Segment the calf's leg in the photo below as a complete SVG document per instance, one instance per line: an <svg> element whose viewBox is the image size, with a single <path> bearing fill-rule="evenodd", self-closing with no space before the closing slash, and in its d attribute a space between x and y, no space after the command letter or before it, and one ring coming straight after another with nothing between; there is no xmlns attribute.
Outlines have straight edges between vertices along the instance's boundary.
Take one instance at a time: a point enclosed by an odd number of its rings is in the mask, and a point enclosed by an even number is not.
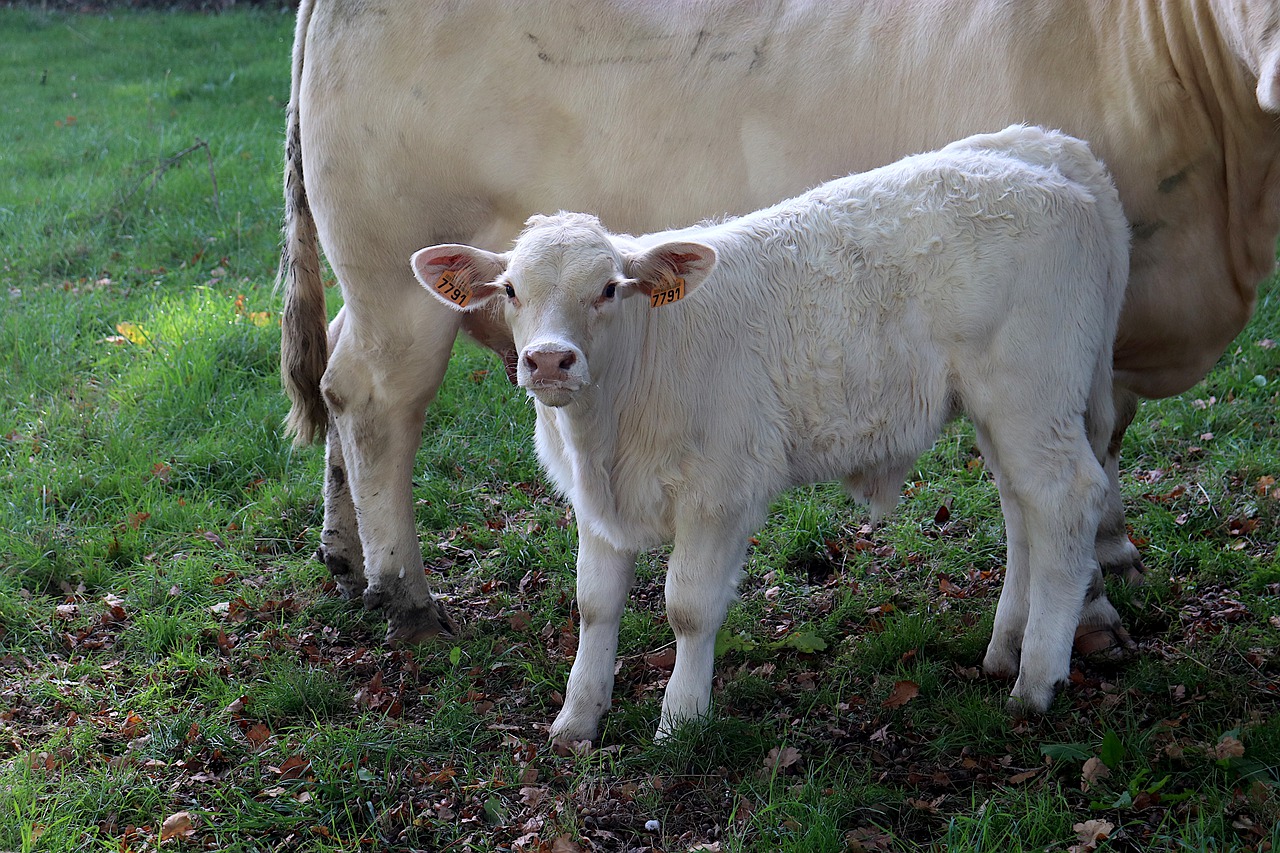
<svg viewBox="0 0 1280 853"><path fill-rule="evenodd" d="M614 672L620 621L634 577L636 552L619 550L591 531L588 525L580 523L576 591L580 622L578 649L566 687L564 705L551 726L550 734L553 739L564 741L596 740L600 718L609 708L614 681Z"/></svg>
<svg viewBox="0 0 1280 853"><path fill-rule="evenodd" d="M1097 569L1093 542L1105 497L1106 477L1096 459L1078 419L1066 415L1046 422L1006 412L999 424L986 423L986 430L1000 463L999 489L1003 506L1016 505L1015 523L1021 526L1028 554L1027 604L1017 677L1008 708L1015 716L1046 712L1058 686L1069 677L1072 642L1090 581ZM995 635L988 653L998 671L1003 662L997 642L1008 644L1011 638ZM997 626L1003 625L998 611Z"/></svg>
<svg viewBox="0 0 1280 853"><path fill-rule="evenodd" d="M1005 522L1007 549L1005 577L996 611L992 635L983 663L986 674L1001 678L1016 678L1019 668L1023 636L1026 629L1030 597L1030 553L1019 503L1002 487L1001 460L985 431L979 424L976 429L978 445L1000 491L1001 508Z"/></svg>
<svg viewBox="0 0 1280 853"><path fill-rule="evenodd" d="M715 638L734 596L744 557L745 543L752 526L741 518L719 519L691 519L687 515L677 532L666 579L665 594L668 619L676 638L676 662L665 692L656 739L669 737L679 723L705 715L709 707L713 671Z"/></svg>

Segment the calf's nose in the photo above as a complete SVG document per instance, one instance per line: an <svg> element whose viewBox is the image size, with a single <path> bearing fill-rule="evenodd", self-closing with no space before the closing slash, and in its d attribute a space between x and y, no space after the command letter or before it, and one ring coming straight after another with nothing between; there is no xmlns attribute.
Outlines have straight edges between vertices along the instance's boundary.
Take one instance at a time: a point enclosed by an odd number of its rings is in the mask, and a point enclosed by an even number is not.
<svg viewBox="0 0 1280 853"><path fill-rule="evenodd" d="M530 350L525 352L524 358L531 380L548 381L558 381L567 378L569 369L576 363L577 358L575 353L570 350Z"/></svg>

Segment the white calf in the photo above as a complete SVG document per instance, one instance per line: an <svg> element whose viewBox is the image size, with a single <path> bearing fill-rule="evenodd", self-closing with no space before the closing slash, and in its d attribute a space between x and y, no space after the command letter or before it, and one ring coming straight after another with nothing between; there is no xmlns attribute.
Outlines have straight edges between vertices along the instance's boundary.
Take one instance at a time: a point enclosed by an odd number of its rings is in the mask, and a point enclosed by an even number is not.
<svg viewBox="0 0 1280 853"><path fill-rule="evenodd" d="M579 526L578 582L581 640L553 737L593 740L611 695L619 622L639 550L674 540L666 584L667 613L677 641L677 658L663 704L658 736L708 709L715 637L732 597L747 540L778 493L794 485L839 478L878 512L893 507L905 474L955 412L968 413L997 482L1007 526L1008 572L984 666L990 673L1017 676L1010 705L1014 712L1043 712L1068 673L1072 638L1095 563L1093 541L1108 481L1099 461L1109 435L1112 344L1128 271L1127 227L1114 186L1084 143L1062 134L1016 126L818 187L799 197L734 220L635 238L610 234L590 215L534 216L507 255L454 244L423 249L413 256L414 270L429 292L468 312L499 301L515 335L519 381L537 401L537 451L549 475L573 503Z"/></svg>

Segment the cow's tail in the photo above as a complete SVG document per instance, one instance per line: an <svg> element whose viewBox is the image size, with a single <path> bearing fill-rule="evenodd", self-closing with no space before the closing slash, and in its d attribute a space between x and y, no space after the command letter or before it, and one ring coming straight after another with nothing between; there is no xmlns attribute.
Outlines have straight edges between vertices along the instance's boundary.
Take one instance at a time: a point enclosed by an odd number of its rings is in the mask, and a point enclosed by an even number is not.
<svg viewBox="0 0 1280 853"><path fill-rule="evenodd" d="M318 237L304 182L300 125L300 90L307 34L314 0L302 0L298 10L292 62L292 82L287 114L284 179L285 212L282 251L276 286L284 288L281 351L281 377L292 406L285 420L286 431L299 447L324 438L327 425L327 411L321 394L320 383L328 358L327 312L321 275Z"/></svg>

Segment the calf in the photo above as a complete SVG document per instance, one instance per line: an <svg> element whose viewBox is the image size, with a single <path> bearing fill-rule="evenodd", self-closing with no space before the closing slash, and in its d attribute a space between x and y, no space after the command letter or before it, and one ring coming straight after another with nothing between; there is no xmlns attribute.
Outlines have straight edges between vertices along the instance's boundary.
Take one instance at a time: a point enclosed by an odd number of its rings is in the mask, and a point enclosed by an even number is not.
<svg viewBox="0 0 1280 853"><path fill-rule="evenodd" d="M817 187L803 195L740 218L639 237L611 235L589 214L534 216L506 255L450 243L415 253L412 267L428 291L463 312L502 304L519 354L517 381L536 399L538 455L553 482L572 501L578 521L577 593L582 635L553 738L594 739L612 690L619 622L640 550L673 541L664 593L678 654L663 702L658 737L708 709L715 638L733 596L748 539L780 491L802 484L839 478L878 515L895 505L904 476L951 416L966 412L998 486L1007 529L1008 569L983 667L991 674L1017 676L1009 706L1012 713L1044 712L1068 674L1072 637L1096 563L1093 544L1108 482L1099 460L1110 434L1112 345L1128 272L1128 231L1115 188L1084 142L1062 134L1016 125Z"/></svg>

